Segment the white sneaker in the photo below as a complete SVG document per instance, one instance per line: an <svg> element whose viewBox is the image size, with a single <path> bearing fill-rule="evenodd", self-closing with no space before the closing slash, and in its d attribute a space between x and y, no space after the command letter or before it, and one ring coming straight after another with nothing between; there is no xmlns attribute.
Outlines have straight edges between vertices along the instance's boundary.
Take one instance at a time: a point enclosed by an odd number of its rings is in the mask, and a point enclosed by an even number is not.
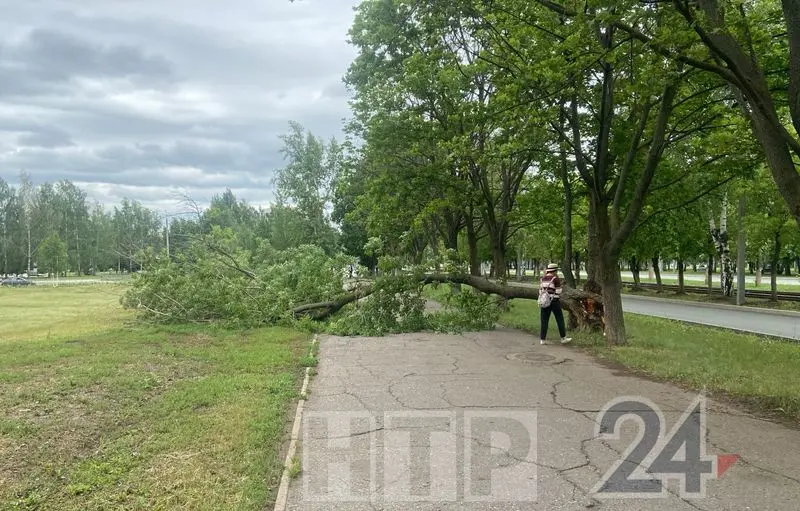
<svg viewBox="0 0 800 511"><path fill-rule="evenodd" d="M567 337L561 339L561 344L566 344L571 342L573 338Z"/></svg>
<svg viewBox="0 0 800 511"><path fill-rule="evenodd" d="M545 340L540 340L540 344L542 345L546 345L547 343L547 341Z"/></svg>

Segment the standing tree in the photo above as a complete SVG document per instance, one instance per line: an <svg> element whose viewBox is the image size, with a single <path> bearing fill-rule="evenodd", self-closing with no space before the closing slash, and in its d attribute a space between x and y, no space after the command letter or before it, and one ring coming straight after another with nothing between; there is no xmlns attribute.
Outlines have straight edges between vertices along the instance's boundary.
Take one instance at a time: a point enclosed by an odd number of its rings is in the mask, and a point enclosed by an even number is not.
<svg viewBox="0 0 800 511"><path fill-rule="evenodd" d="M54 276L58 276L68 268L69 262L68 257L67 244L61 239L57 233L53 233L44 239L39 246L38 257L37 257L40 269L49 273Z"/></svg>
<svg viewBox="0 0 800 511"><path fill-rule="evenodd" d="M333 191L333 183L340 170L343 159L343 148L333 139L327 144L295 122L291 122L289 133L280 137L284 143L282 153L289 163L282 169L277 170L275 179L278 207L295 208L306 227L310 232L310 237L302 240L306 243L313 243L323 247L329 255L336 250L336 238L328 217Z"/></svg>
<svg viewBox="0 0 800 511"><path fill-rule="evenodd" d="M709 219L710 232L720 264L720 283L723 296L730 297L733 292L733 271L730 257L729 240L727 224L727 216L728 202L726 194L722 202L719 227L717 228L712 215Z"/></svg>
<svg viewBox="0 0 800 511"><path fill-rule="evenodd" d="M536 0L541 4L565 17L576 19L588 18L591 23L605 22L631 39L644 43L643 49L709 74L733 90L740 111L749 123L752 132L761 147L773 179L795 222L800 226L800 177L797 161L800 156L800 2L796 0L757 0L746 2L714 0L655 2L617 2L613 11L584 9L582 3L568 1ZM660 23L642 23L649 12L658 12Z"/></svg>

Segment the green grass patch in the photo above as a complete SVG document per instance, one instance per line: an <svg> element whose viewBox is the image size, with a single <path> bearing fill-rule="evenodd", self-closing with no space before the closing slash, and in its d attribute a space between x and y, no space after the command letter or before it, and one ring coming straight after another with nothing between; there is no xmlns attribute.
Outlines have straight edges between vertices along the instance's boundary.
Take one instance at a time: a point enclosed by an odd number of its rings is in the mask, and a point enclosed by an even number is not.
<svg viewBox="0 0 800 511"><path fill-rule="evenodd" d="M0 348L0 509L96 510L105 509L263 509L269 506L283 469L280 451L303 374L302 359L308 352L309 334L285 328L263 328L243 332L210 327L149 327L123 323L126 318L105 285L67 288L14 289L0 295L8 303L10 294L29 304L49 300L61 322L71 308L78 324L58 336L40 323L30 339L5 339ZM9 322L25 327L4 308L0 308L0 325ZM104 319L100 321L81 311L87 304Z"/></svg>
<svg viewBox="0 0 800 511"><path fill-rule="evenodd" d="M676 321L631 314L625 314L628 345L612 348L606 346L601 334L573 332L574 344L587 348L598 356L652 376L665 379L694 388L723 393L767 410L778 411L795 420L800 419L800 358L800 344L774 340ZM505 325L533 332L539 331L539 311L536 303L528 300L513 300L509 311L503 314L500 321Z"/></svg>
<svg viewBox="0 0 800 511"><path fill-rule="evenodd" d="M107 330L110 325L117 325L134 315L130 312L122 309L119 300L127 285L121 284L79 285L54 287L41 281L38 285L24 288L0 287L0 343L7 341L59 338L76 335L84 335Z"/></svg>

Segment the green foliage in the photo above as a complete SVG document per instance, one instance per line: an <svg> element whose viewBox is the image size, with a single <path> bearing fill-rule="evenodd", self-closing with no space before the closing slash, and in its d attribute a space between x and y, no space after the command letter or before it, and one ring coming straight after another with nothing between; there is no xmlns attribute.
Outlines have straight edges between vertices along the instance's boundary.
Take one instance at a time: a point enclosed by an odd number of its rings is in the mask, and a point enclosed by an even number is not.
<svg viewBox="0 0 800 511"><path fill-rule="evenodd" d="M281 136L284 146L281 152L287 160L286 167L277 171L276 180L276 193L278 201L275 213L284 213L274 218L271 227L272 234L293 234L305 243L311 243L323 247L329 255L336 251L336 234L330 224L326 215L326 210L330 205L335 180L343 165L343 147L333 140L326 144L295 122L290 122L290 133ZM288 225L280 225L286 222L293 224L291 229ZM298 246L289 242L288 246Z"/></svg>
<svg viewBox="0 0 800 511"><path fill-rule="evenodd" d="M337 335L357 335L380 336L393 333L411 332L425 330L427 326L425 315L425 300L422 294L422 286L414 276L395 277L391 276L377 279L372 294L355 304L329 325L328 332Z"/></svg>
<svg viewBox="0 0 800 511"><path fill-rule="evenodd" d="M418 274L399 277L381 277L376 283L377 290L356 305L350 307L328 325L327 332L335 335L354 336L359 335L382 336L387 334L422 331L430 331L448 333L461 333L467 331L480 331L493 329L502 311L494 297L464 286L462 290L454 293L448 290L442 285L435 285L432 289L423 291ZM442 309L432 312L425 312L426 296L442 303Z"/></svg>
<svg viewBox="0 0 800 511"><path fill-rule="evenodd" d="M61 239L57 233L53 233L42 242L39 248L39 254L40 270L57 275L64 271L68 266L68 260L67 245Z"/></svg>
<svg viewBox="0 0 800 511"><path fill-rule="evenodd" d="M343 269L348 261L343 256L329 257L320 246L304 245L283 251L276 251L264 242L255 252L251 253L239 247L237 238L233 231L215 226L209 234L200 237L190 243L186 251L168 259L163 252L148 251L144 257L147 271L135 278L131 287L121 300L126 308L137 309L145 320L167 323L219 321L236 325L247 326L288 323L293 321L291 310L301 304L330 300L343 293Z"/></svg>
<svg viewBox="0 0 800 511"><path fill-rule="evenodd" d="M459 333L466 331L474 331L493 330L502 312L495 298L490 295L469 288L456 293L451 293L446 296L443 310L428 317L429 324L431 329L438 332Z"/></svg>

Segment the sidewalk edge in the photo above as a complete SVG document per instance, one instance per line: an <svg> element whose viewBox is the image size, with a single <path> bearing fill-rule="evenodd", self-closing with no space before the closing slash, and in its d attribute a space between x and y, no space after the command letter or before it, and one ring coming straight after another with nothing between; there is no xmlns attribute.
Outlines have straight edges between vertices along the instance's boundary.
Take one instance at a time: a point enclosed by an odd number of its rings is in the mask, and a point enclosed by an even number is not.
<svg viewBox="0 0 800 511"><path fill-rule="evenodd" d="M291 476L290 475L290 468L292 465L292 461L297 451L297 446L300 435L300 429L304 407L307 397L307 392L310 376L311 367L306 367L304 379L300 394L300 398L297 405L295 416L290 439L290 444L285 459L283 472L276 497L275 505L272 511L285 511L288 504L288 496ZM311 347L309 353L313 354L314 347L318 342L316 335L312 338Z"/></svg>

